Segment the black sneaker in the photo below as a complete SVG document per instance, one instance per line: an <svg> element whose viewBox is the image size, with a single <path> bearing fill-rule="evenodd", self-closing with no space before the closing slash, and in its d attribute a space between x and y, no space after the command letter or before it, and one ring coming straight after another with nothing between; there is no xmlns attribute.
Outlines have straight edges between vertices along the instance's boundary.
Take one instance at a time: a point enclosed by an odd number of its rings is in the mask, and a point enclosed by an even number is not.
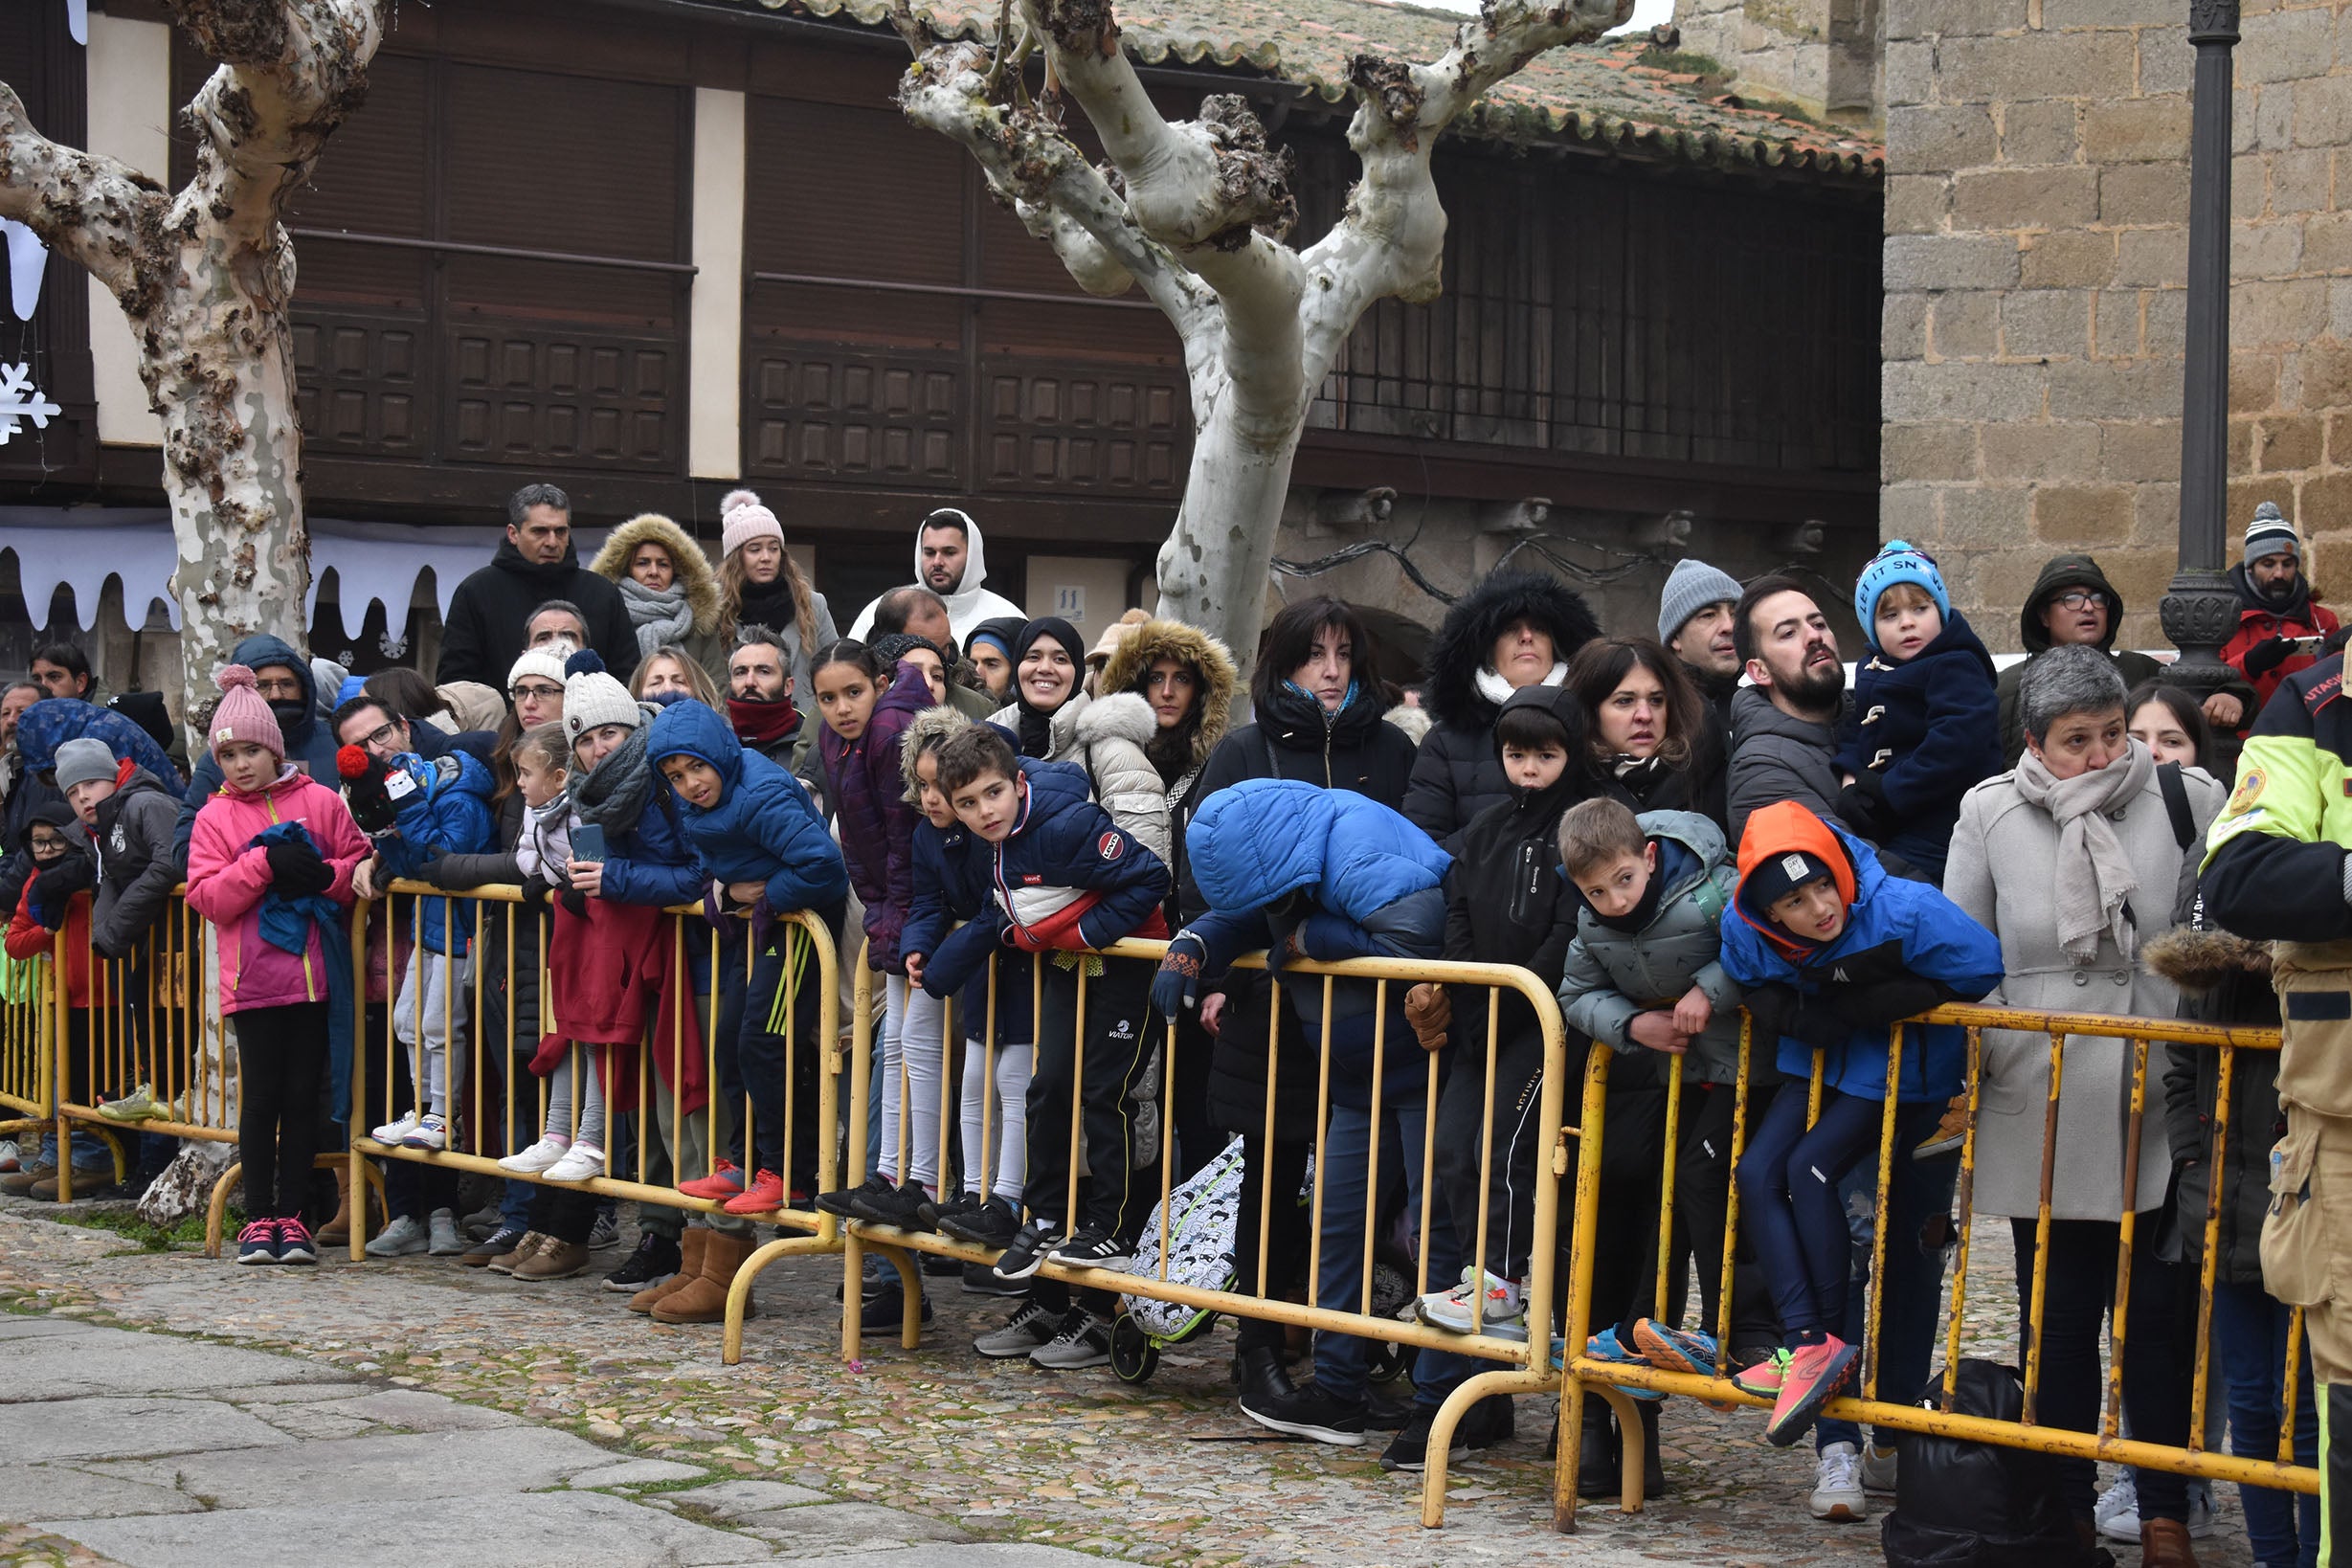
<svg viewBox="0 0 2352 1568"><path fill-rule="evenodd" d="M622 1293L635 1293L677 1273L682 1265L681 1251L677 1243L657 1233L643 1231L635 1249L619 1267L604 1279L603 1288Z"/></svg>
<svg viewBox="0 0 2352 1568"><path fill-rule="evenodd" d="M918 1264L920 1271L925 1277L950 1279L958 1277L965 1266L961 1259L944 1254L925 1252L918 1254Z"/></svg>
<svg viewBox="0 0 2352 1568"><path fill-rule="evenodd" d="M938 1229L941 1219L965 1215L979 1207L982 1200L978 1195L959 1190L936 1199L926 1199L920 1211L927 1228Z"/></svg>
<svg viewBox="0 0 2352 1568"><path fill-rule="evenodd" d="M1089 1227L1081 1231L1067 1243L1048 1252L1048 1260L1070 1266L1086 1266L1123 1269L1132 1263L1132 1247L1107 1234Z"/></svg>
<svg viewBox="0 0 2352 1568"><path fill-rule="evenodd" d="M1106 1318L1074 1306L1061 1318L1054 1338L1031 1352L1029 1358L1034 1365L1050 1370L1082 1370L1109 1363L1110 1325Z"/></svg>
<svg viewBox="0 0 2352 1568"><path fill-rule="evenodd" d="M995 1264L995 1271L998 1279L1008 1281L1026 1280L1036 1274L1049 1253L1070 1239L1062 1221L1041 1218L1032 1219L1020 1228Z"/></svg>
<svg viewBox="0 0 2352 1568"><path fill-rule="evenodd" d="M1060 1316L1033 1301L1026 1301L1005 1324L974 1337L973 1348L976 1355L993 1359L1024 1358L1058 1336Z"/></svg>
<svg viewBox="0 0 2352 1568"><path fill-rule="evenodd" d="M941 1232L958 1241L982 1246L1001 1249L1012 1243L1020 1229L1019 1217L1013 1205L1001 1197L994 1197L979 1206L956 1215L941 1214L938 1227Z"/></svg>
<svg viewBox="0 0 2352 1568"><path fill-rule="evenodd" d="M920 1221L920 1210L930 1201L921 1185L910 1181L903 1187L890 1187L885 1183L882 1192L874 1194L859 1188L849 1198L850 1214L867 1221L908 1230L928 1230L931 1227Z"/></svg>
<svg viewBox="0 0 2352 1568"><path fill-rule="evenodd" d="M859 1197L874 1198L895 1190L893 1185L885 1176L876 1175L858 1186L818 1194L814 1200L817 1209L845 1218L856 1216L852 1203Z"/></svg>
<svg viewBox="0 0 2352 1568"><path fill-rule="evenodd" d="M1366 1422L1362 1403L1336 1400L1311 1382L1303 1387L1263 1398L1245 1396L1240 1402L1244 1415L1270 1430L1335 1445L1360 1446L1365 1444Z"/></svg>
<svg viewBox="0 0 2352 1568"><path fill-rule="evenodd" d="M1427 1445L1432 1425L1432 1412L1417 1411L1410 1422L1390 1443L1378 1461L1383 1470L1420 1472L1425 1468ZM1464 1423L1458 1423L1448 1450L1448 1465L1466 1460L1471 1449L1461 1429Z"/></svg>
<svg viewBox="0 0 2352 1568"><path fill-rule="evenodd" d="M903 1325L904 1288L895 1279L884 1291L864 1297L862 1303L862 1328L864 1333L896 1333ZM920 1306L920 1322L929 1328L934 1320L934 1310L929 1292L924 1292Z"/></svg>
<svg viewBox="0 0 2352 1568"><path fill-rule="evenodd" d="M999 1280L990 1266L976 1263L961 1264L962 1285L965 1293L997 1298L1022 1298L1030 1292L1025 1284Z"/></svg>

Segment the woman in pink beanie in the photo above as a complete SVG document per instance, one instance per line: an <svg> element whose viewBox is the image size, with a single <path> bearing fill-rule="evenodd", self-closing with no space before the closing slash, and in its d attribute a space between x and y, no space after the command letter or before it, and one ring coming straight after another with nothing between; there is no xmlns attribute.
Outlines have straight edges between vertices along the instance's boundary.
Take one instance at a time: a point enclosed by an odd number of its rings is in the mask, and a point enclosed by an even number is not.
<svg viewBox="0 0 2352 1568"><path fill-rule="evenodd" d="M352 904L351 874L371 850L338 793L285 762L282 731L246 666L230 664L215 678L223 692L206 731L224 781L194 818L188 856L186 901L217 930L223 1014L235 1015L240 1078L239 1140L249 1220L237 1242L239 1264L315 1263L317 1249L302 1216L317 1142L321 1090L329 1057L330 1006L351 1007L351 996L330 997L330 964L322 931L323 899L339 910Z"/></svg>
<svg viewBox="0 0 2352 1568"><path fill-rule="evenodd" d="M729 688L728 667L741 626L763 626L778 634L791 659L794 703L807 714L811 702L809 660L812 652L831 646L839 637L825 595L815 592L787 549L780 522L753 491L738 488L722 501L722 560L718 570L721 608L716 639L716 662L709 671L722 691Z"/></svg>

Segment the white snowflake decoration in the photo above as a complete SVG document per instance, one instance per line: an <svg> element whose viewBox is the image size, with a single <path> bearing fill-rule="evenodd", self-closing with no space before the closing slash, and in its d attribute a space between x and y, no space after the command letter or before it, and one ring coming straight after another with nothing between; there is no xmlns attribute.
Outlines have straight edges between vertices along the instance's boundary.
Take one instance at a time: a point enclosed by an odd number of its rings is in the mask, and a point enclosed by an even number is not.
<svg viewBox="0 0 2352 1568"><path fill-rule="evenodd" d="M20 363L13 365L0 365L0 445L5 445L21 428L21 418L30 417L36 429L45 429L50 416L62 412L60 406L47 400L32 381L29 365Z"/></svg>

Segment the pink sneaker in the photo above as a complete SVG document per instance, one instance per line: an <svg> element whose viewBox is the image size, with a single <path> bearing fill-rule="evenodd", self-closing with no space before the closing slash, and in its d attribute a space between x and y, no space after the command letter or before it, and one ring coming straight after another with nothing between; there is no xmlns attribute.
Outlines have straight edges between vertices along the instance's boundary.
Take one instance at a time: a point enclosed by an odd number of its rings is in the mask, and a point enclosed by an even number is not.
<svg viewBox="0 0 2352 1568"><path fill-rule="evenodd" d="M1858 1349L1831 1335L1820 1343L1802 1346L1789 1353L1765 1437L1772 1445L1784 1447L1793 1445L1810 1429L1823 1407L1850 1378L1860 1355Z"/></svg>

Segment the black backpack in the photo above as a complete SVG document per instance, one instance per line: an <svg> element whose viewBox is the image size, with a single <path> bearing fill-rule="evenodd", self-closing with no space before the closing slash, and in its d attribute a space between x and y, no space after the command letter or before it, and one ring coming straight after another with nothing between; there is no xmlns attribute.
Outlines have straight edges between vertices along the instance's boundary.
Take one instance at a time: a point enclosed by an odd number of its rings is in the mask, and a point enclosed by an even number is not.
<svg viewBox="0 0 2352 1568"><path fill-rule="evenodd" d="M1906 1432L1900 1439L1896 1504L1882 1523L1882 1548L1889 1568L2112 1568L2113 1558L2106 1551L2083 1545L2058 1491L2056 1460L2048 1454L1944 1437ZM2024 1400L2021 1375L2012 1367L1974 1358L1960 1362L1953 1409L1956 1414L2010 1422L2022 1419ZM1936 1378L1921 1403L1937 1404L1942 1380Z"/></svg>

